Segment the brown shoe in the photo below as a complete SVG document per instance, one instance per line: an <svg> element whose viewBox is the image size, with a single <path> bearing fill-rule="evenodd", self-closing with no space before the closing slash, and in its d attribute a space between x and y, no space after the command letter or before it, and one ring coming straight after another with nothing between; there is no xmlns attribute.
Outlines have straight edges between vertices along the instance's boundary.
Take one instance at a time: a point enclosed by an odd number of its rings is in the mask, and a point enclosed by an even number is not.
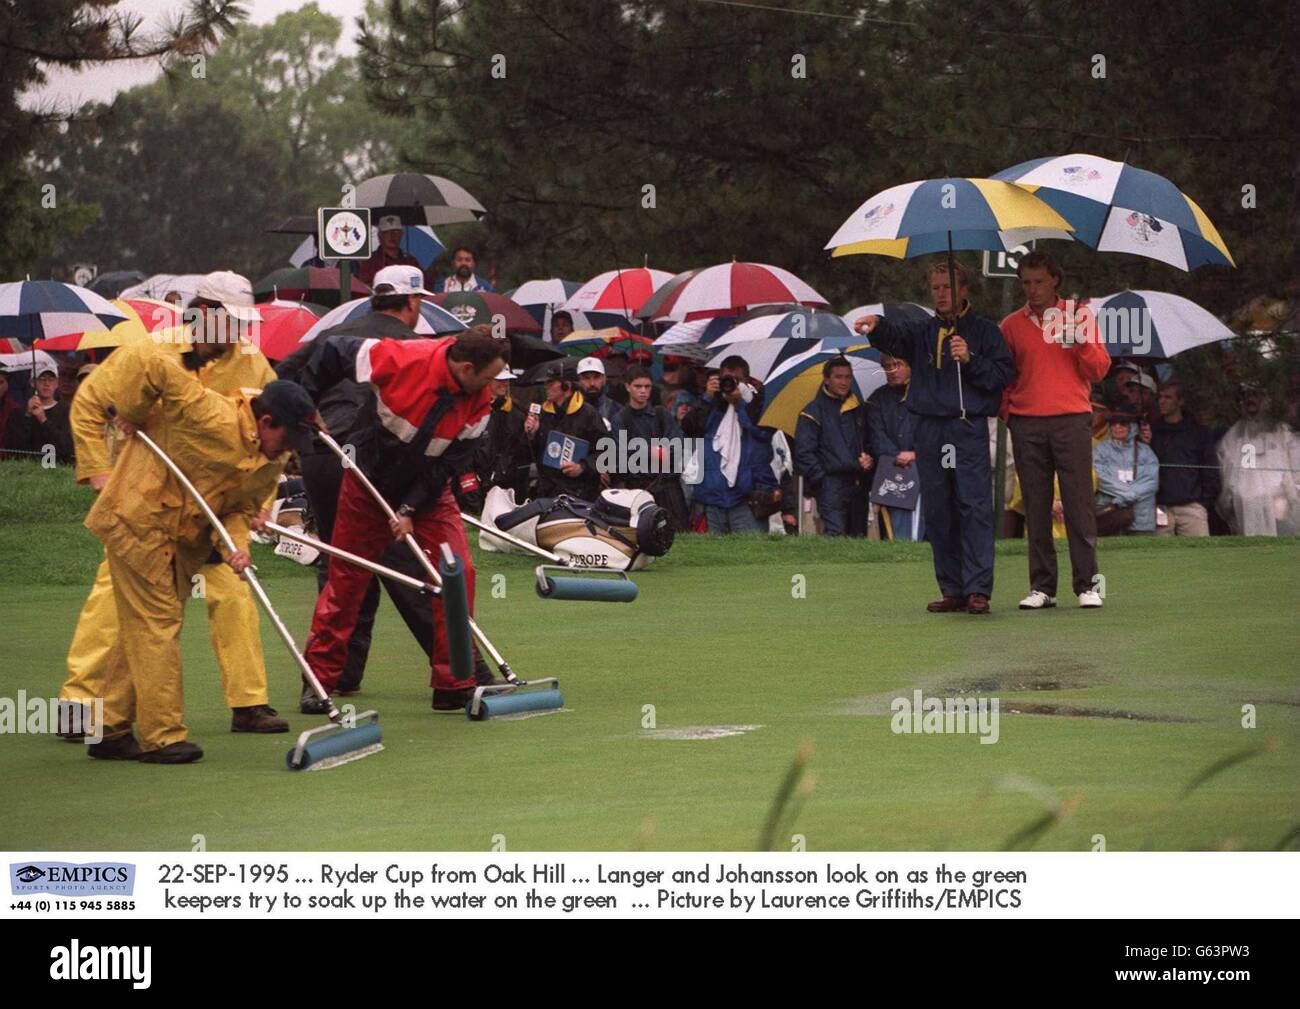
<svg viewBox="0 0 1300 1009"><path fill-rule="evenodd" d="M927 604L927 611L933 613L966 612L968 604L967 600L957 596L945 596L941 599Z"/></svg>
<svg viewBox="0 0 1300 1009"><path fill-rule="evenodd" d="M967 599L965 608L968 613L986 615L991 612L988 597L980 594L972 594Z"/></svg>
<svg viewBox="0 0 1300 1009"><path fill-rule="evenodd" d="M274 709L266 705L256 705L232 709L231 731L253 733L280 733L287 732L289 728L287 720L278 716Z"/></svg>

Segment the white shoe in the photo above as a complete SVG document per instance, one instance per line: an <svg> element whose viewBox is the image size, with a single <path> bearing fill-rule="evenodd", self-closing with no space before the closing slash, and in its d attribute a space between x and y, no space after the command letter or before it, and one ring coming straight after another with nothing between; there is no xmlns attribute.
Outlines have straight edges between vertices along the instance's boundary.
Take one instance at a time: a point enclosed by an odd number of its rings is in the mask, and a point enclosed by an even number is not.
<svg viewBox="0 0 1300 1009"><path fill-rule="evenodd" d="M1083 608L1100 608L1104 605L1101 595L1096 591L1090 590L1079 594L1078 598L1079 606Z"/></svg>
<svg viewBox="0 0 1300 1009"><path fill-rule="evenodd" d="M1034 590L1026 597L1019 602L1019 609L1024 610L1033 610L1049 608L1054 608L1056 605L1056 598L1038 590Z"/></svg>

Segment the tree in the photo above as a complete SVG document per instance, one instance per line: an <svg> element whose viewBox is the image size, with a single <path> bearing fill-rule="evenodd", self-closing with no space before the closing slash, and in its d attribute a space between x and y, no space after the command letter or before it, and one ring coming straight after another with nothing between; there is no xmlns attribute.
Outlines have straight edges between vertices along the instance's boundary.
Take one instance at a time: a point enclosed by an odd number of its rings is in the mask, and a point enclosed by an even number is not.
<svg viewBox="0 0 1300 1009"><path fill-rule="evenodd" d="M1066 246L1059 249L1079 293L1104 294L1125 286L1148 286L1187 294L1218 311L1291 277L1297 167L1286 114L1299 74L1259 72L1295 59L1280 28L1292 14L1280 0L1252 4L1103 1L1082 5L996 0L902 0L840 6L817 0L797 0L780 9L690 0L633 0L617 4L563 0L466 0L416 5L391 0L360 34L367 83L377 106L421 123L423 143L406 153L412 167L454 177L475 192L491 212L479 233L506 273L518 279L560 268L578 276L649 255L653 265L681 269L740 256L790 267L839 305L920 294L919 269L874 256L828 261L822 245L868 195L903 181L942 175L983 176L1026 159L1080 150L1129 161L1169 176L1193 196L1219 226L1242 267L1237 271L1204 269L1192 278L1162 264ZM1241 205L1245 183L1259 194L1256 210ZM655 206L642 207L649 184Z"/></svg>
<svg viewBox="0 0 1300 1009"><path fill-rule="evenodd" d="M28 272L60 236L83 226L92 218L94 209L70 203L38 173L32 154L48 137L49 130L69 119L66 111L53 108L25 109L20 102L25 91L46 82L50 68L78 69L89 63L151 58L165 62L203 54L246 15L242 7L231 0L192 0L158 31L143 31L140 16L116 10L116 0L12 0L0 7L0 137L0 195L7 212L0 216L0 277Z"/></svg>

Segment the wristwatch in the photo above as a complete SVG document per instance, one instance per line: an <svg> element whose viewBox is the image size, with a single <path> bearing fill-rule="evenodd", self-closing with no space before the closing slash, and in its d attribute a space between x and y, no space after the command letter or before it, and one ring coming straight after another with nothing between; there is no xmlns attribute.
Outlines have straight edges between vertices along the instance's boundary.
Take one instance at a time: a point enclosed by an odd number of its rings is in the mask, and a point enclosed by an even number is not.
<svg viewBox="0 0 1300 1009"><path fill-rule="evenodd" d="M416 508L409 504L402 504L397 510L397 514L402 517L410 518L415 514Z"/></svg>

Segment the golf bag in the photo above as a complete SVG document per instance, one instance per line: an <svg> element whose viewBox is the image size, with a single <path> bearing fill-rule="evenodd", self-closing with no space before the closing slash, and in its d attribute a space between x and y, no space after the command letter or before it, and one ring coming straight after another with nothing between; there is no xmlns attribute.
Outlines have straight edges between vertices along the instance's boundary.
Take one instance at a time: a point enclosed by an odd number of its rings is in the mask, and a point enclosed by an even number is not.
<svg viewBox="0 0 1300 1009"><path fill-rule="evenodd" d="M271 522L291 528L296 528L306 535L317 537L317 532L303 481L296 478L282 478L277 491L277 497L271 508ZM256 541L266 544L275 544L275 553L305 566L316 566L323 563L321 552L314 547L287 540L282 540L273 535L254 532L252 536Z"/></svg>
<svg viewBox="0 0 1300 1009"><path fill-rule="evenodd" d="M514 505L513 491L494 487L489 493L482 516L484 522L559 555L572 559L577 565L635 571L646 566L652 558L667 554L675 535L667 512L656 504L652 495L642 490L604 490L595 503L564 495L536 499L521 506ZM512 545L483 532L479 546L488 551L523 552Z"/></svg>

